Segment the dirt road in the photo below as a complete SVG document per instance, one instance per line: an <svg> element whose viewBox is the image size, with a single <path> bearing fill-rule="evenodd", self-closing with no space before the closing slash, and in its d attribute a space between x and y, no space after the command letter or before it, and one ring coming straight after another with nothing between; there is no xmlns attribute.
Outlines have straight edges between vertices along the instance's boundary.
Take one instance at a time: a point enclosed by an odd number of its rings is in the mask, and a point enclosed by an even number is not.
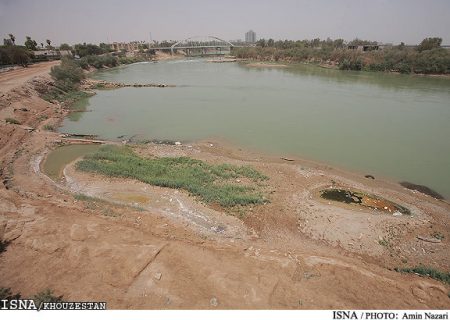
<svg viewBox="0 0 450 320"><path fill-rule="evenodd" d="M60 63L60 61L51 61L47 62L44 62L31 65L26 68L23 68L5 72L0 73L0 93L5 93L14 88L21 86L31 79L37 76L44 75L49 73L51 67Z"/></svg>

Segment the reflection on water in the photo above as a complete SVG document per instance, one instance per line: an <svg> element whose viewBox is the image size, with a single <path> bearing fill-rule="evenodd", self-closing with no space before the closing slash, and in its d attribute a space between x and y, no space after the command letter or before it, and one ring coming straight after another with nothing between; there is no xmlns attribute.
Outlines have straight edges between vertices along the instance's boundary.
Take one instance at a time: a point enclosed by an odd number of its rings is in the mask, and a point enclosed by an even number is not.
<svg viewBox="0 0 450 320"><path fill-rule="evenodd" d="M90 105L89 99L88 98L84 98L79 100L72 105L71 108L74 111L68 114L68 119L71 121L76 121L80 120L84 112L85 112L89 109L86 108Z"/></svg>
<svg viewBox="0 0 450 320"><path fill-rule="evenodd" d="M194 140L215 137L224 138L240 145L258 148L263 151L281 154L294 154L378 175L384 175L429 186L450 197L450 103L450 79L403 75L332 70L308 65L298 65L287 68L253 68L234 63L209 63L204 60L181 60L135 65L98 72L96 78L127 83L157 83L176 84L176 88L125 88L100 92L89 100L91 112L78 113L78 121L66 120L61 130L72 133L95 134L112 139L123 135L132 136L137 134L146 139Z"/></svg>

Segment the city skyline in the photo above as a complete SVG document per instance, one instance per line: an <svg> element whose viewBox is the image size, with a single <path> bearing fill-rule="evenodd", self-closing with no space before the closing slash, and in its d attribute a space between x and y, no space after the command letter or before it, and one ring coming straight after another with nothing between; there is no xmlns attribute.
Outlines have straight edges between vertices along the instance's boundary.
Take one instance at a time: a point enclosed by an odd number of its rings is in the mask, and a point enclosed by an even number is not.
<svg viewBox="0 0 450 320"><path fill-rule="evenodd" d="M238 2L234 0L226 3L213 1L199 0L185 1L173 0L162 3L154 1L133 0L124 4L117 0L89 2L85 0L80 0L75 2L43 0L39 1L23 0L0 0L0 29L4 32L3 39L10 33L15 34L18 44L25 42L25 36L30 36L38 42L49 39L56 45L65 42L70 44L84 42L90 43L144 41L179 40L198 35L213 35L227 40L240 39L250 28L258 33L258 39L295 40L322 38L342 39L350 41L356 38L388 43L418 44L425 37L441 37L444 44L450 44L450 2L443 0L400 0L396 1L382 0L361 3L357 0L324 0L315 2L287 0L276 3L272 1L252 1Z"/></svg>

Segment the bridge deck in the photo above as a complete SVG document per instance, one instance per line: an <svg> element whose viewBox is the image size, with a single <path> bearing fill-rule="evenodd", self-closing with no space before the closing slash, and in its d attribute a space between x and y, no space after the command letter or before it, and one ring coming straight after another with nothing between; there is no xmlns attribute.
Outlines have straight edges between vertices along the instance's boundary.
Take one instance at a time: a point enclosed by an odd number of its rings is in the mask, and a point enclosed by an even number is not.
<svg viewBox="0 0 450 320"><path fill-rule="evenodd" d="M233 46L227 45L210 45L208 46L183 46L175 47L172 49L187 49L204 48L228 48ZM171 50L172 48L173 47L151 47L148 49L157 50ZM234 47L236 47L235 45Z"/></svg>

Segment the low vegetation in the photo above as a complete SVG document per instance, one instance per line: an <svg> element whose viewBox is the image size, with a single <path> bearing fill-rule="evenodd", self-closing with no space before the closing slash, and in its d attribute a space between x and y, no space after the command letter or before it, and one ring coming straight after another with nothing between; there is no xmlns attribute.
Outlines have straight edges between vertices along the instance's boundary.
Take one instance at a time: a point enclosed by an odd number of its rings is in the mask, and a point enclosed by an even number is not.
<svg viewBox="0 0 450 320"><path fill-rule="evenodd" d="M2 252L6 251L6 249L10 243L9 241L4 240L0 240L0 253L4 253Z"/></svg>
<svg viewBox="0 0 450 320"><path fill-rule="evenodd" d="M55 126L48 124L47 124L43 126L43 129L47 131L54 131L56 130Z"/></svg>
<svg viewBox="0 0 450 320"><path fill-rule="evenodd" d="M438 240L442 240L446 237L441 233L436 231L432 233L431 236L436 239Z"/></svg>
<svg viewBox="0 0 450 320"><path fill-rule="evenodd" d="M44 289L46 290L41 291L33 296L32 298L34 301L36 306L38 307L43 303L51 303L51 302L55 303L59 302L63 302L63 296L55 296L52 290L48 289Z"/></svg>
<svg viewBox="0 0 450 320"><path fill-rule="evenodd" d="M444 272L437 270L433 268L422 266L415 266L417 267L409 268L396 268L395 271L400 272L408 273L412 273L420 275L429 277L447 284L450 284L450 272Z"/></svg>
<svg viewBox="0 0 450 320"><path fill-rule="evenodd" d="M75 61L82 68L87 70L92 67L99 69L103 68L108 67L108 68L115 67L122 64L130 64L143 61L147 61L149 59L146 57L131 57L121 56L117 57L109 54L103 55L89 55Z"/></svg>
<svg viewBox="0 0 450 320"><path fill-rule="evenodd" d="M82 59L76 60L76 62L81 68L85 69L89 69L91 66L95 68L100 69L106 67L113 67L118 66L119 62L118 58L108 54L106 55L100 55L102 56L94 55L90 55L80 58Z"/></svg>
<svg viewBox="0 0 450 320"><path fill-rule="evenodd" d="M7 118L5 119L6 123L12 124L16 124L20 125L21 123L17 120L13 118Z"/></svg>
<svg viewBox="0 0 450 320"><path fill-rule="evenodd" d="M11 288L0 287L0 301L3 300L7 300L7 301L20 299L21 298L21 294L19 293L14 294L11 289Z"/></svg>
<svg viewBox="0 0 450 320"><path fill-rule="evenodd" d="M71 59L67 58L63 58L60 65L52 66L50 74L55 81L54 86L49 89L43 96L44 100L51 101L56 100L61 102L68 100L73 100L74 98L78 98L79 93L78 88L81 81L85 76L82 69Z"/></svg>
<svg viewBox="0 0 450 320"><path fill-rule="evenodd" d="M107 204L107 202L101 199L94 197L89 196L82 194L77 194L73 197L78 201L83 201L85 204L86 209L95 210L95 209L104 208Z"/></svg>
<svg viewBox="0 0 450 320"><path fill-rule="evenodd" d="M112 217L119 217L122 215L115 210L120 209L128 208L139 211L144 211L144 209L136 205L130 205L115 203L111 203L102 199L96 197L92 197L84 194L77 194L73 197L79 201L84 201L86 209L95 210L101 209L102 215Z"/></svg>
<svg viewBox="0 0 450 320"><path fill-rule="evenodd" d="M140 62L148 60L147 59L140 57L129 57L123 56L118 58L120 64L130 64Z"/></svg>
<svg viewBox="0 0 450 320"><path fill-rule="evenodd" d="M57 302L63 302L63 296L55 296L52 290L48 289L44 289L33 296L30 298L33 300L37 308L38 307L42 304L40 303ZM16 293L14 294L11 289L12 288L0 287L0 300L4 300L9 301L14 300L23 299L22 295L20 293Z"/></svg>
<svg viewBox="0 0 450 320"><path fill-rule="evenodd" d="M92 172L114 177L132 178L152 185L171 188L182 189L208 203L216 203L224 207L230 207L238 205L261 204L266 201L259 189L258 183L268 178L249 166L237 166L228 164L212 165L202 161L186 157L143 158L137 155L128 147L105 146L94 154L87 155L84 159L77 163L77 169L87 172ZM249 181L248 183L240 182L240 179Z"/></svg>
<svg viewBox="0 0 450 320"><path fill-rule="evenodd" d="M56 101L61 102L65 102L68 107L74 102L78 100L89 96L89 94L79 90L80 83L85 77L84 73L80 66L71 59L69 58L63 58L60 65L52 67L50 74L54 80L54 85L40 94L44 100L51 102Z"/></svg>
<svg viewBox="0 0 450 320"><path fill-rule="evenodd" d="M381 238L383 239L379 239L378 243L382 246L386 247L387 248L391 248L392 246L392 245L389 240L385 239L387 238Z"/></svg>

